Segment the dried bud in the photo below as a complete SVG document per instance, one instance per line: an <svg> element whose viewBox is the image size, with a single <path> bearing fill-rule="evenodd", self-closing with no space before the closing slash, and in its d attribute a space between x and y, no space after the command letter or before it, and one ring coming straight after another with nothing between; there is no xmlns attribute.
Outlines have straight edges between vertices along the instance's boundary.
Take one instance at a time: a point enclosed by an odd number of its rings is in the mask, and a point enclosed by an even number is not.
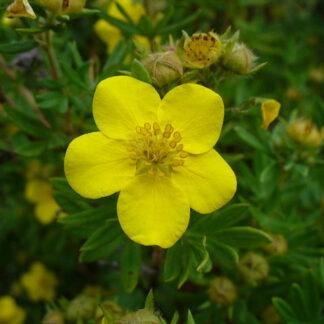
<svg viewBox="0 0 324 324"><path fill-rule="evenodd" d="M43 318L42 323L43 324L64 324L63 314L61 312L57 311L51 311Z"/></svg>
<svg viewBox="0 0 324 324"><path fill-rule="evenodd" d="M250 252L243 256L243 258L239 261L238 268L238 269L244 279L248 282L253 282L264 279L268 276L269 268L269 266L265 258L261 255L251 252Z"/></svg>
<svg viewBox="0 0 324 324"><path fill-rule="evenodd" d="M257 58L249 48L243 43L235 43L234 46L230 46L224 53L221 60L222 65L227 69L235 73L240 74L248 74L254 72L253 68Z"/></svg>
<svg viewBox="0 0 324 324"><path fill-rule="evenodd" d="M184 67L201 69L206 68L218 61L222 52L222 47L221 42L219 38L216 34L212 32L206 33L196 33L189 37L184 31L183 41L179 45L177 50L181 58L184 60Z"/></svg>
<svg viewBox="0 0 324 324"><path fill-rule="evenodd" d="M87 319L93 316L96 304L96 299L92 297L84 295L80 295L73 299L70 303L66 311L67 318L72 321L78 319L78 318Z"/></svg>
<svg viewBox="0 0 324 324"><path fill-rule="evenodd" d="M278 324L282 323L281 317L278 314L275 309L272 305L268 305L263 311L261 314L262 323L267 324Z"/></svg>
<svg viewBox="0 0 324 324"><path fill-rule="evenodd" d="M152 79L155 85L161 87L178 79L182 76L183 72L182 62L174 51L166 51L168 52L155 53L151 54L146 58L142 62L145 67L149 72Z"/></svg>
<svg viewBox="0 0 324 324"><path fill-rule="evenodd" d="M317 147L321 145L323 141L324 137L324 126L319 130L316 126L311 120L304 118L300 118L293 121L288 125L287 130L288 134L292 139L301 144L310 147Z"/></svg>
<svg viewBox="0 0 324 324"><path fill-rule="evenodd" d="M16 17L25 17L35 19L36 17L36 15L33 10L28 1L29 0L16 0L8 6L6 10L6 13L7 17L11 18Z"/></svg>
<svg viewBox="0 0 324 324"><path fill-rule="evenodd" d="M160 324L160 321L158 317L148 310L144 309L142 309L138 311L133 313L130 313L120 319L116 321L116 324L145 324Z"/></svg>
<svg viewBox="0 0 324 324"><path fill-rule="evenodd" d="M269 126L278 116L280 111L281 105L278 101L271 99L267 100L266 100L261 104L262 116L262 128L266 130L267 130Z"/></svg>
<svg viewBox="0 0 324 324"><path fill-rule="evenodd" d="M209 291L209 295L210 299L222 305L228 306L232 304L236 300L237 296L237 291L236 287L233 283L232 281L225 277L218 277L213 280L210 283Z"/></svg>
<svg viewBox="0 0 324 324"><path fill-rule="evenodd" d="M287 243L285 239L282 235L276 234L270 234L268 235L272 238L272 242L264 246L263 249L271 255L282 255L286 253L287 251Z"/></svg>
<svg viewBox="0 0 324 324"><path fill-rule="evenodd" d="M60 14L69 14L76 13L82 10L85 4L86 0L38 0L38 3L44 7L45 8L55 13Z"/></svg>
<svg viewBox="0 0 324 324"><path fill-rule="evenodd" d="M118 304L115 303L111 301L105 301L101 303L100 302L100 307L97 307L95 315L96 320L99 324L103 320L104 316L102 309L103 309L109 312L112 316L114 320L118 319L123 315L123 311Z"/></svg>

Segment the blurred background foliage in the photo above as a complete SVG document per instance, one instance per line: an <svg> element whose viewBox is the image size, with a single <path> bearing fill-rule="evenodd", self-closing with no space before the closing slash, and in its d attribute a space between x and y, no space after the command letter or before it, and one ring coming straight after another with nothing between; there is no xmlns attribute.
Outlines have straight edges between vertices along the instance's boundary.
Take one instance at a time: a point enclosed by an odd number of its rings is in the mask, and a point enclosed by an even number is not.
<svg viewBox="0 0 324 324"><path fill-rule="evenodd" d="M148 14L127 19L127 8L106 12L108 1L87 1L86 10L70 16L61 16L55 24L50 21L43 7L34 1L30 2L39 19L33 20L24 18L8 20L4 12L11 1L1 1L0 48L0 177L1 181L0 194L0 323L21 323L25 313L25 323L40 323L47 312L59 309L65 313L65 320L72 323L100 323L101 317L95 315L95 304L109 300L108 313L135 311L144 307L146 294L153 288L156 311L169 323L175 311L180 313L179 323L230 323L253 324L299 323L310 324L323 323L324 265L324 233L323 160L321 145L307 140L310 130L324 125L323 88L324 77L323 46L323 2L314 0L239 0L223 1L219 0L147 1L141 4ZM171 40L181 39L183 29L189 34L213 30L222 35L230 25L233 31L240 30L240 39L267 65L254 74L241 75L227 74L222 83L205 81L220 77L210 68L210 78L199 81L220 93L224 100L226 109L223 131L217 147L235 171L238 181L238 192L229 205L207 216L201 216L192 212L189 230L175 246L166 251L153 247L142 247L130 241L122 232L116 219L116 196L93 201L79 197L68 185L63 174L63 158L67 145L73 137L96 129L91 112L92 94L98 81L125 71L140 79L143 72L133 61L134 56L140 59L149 44L156 51ZM261 98L273 98L281 103L280 116L267 131L261 128L262 119L260 105ZM101 40L94 28L100 18L115 26L119 34L116 45ZM314 121L295 127L290 123L300 117ZM15 314L16 321L6 319L4 313L10 308ZM78 308L89 309L88 314L81 314Z"/></svg>

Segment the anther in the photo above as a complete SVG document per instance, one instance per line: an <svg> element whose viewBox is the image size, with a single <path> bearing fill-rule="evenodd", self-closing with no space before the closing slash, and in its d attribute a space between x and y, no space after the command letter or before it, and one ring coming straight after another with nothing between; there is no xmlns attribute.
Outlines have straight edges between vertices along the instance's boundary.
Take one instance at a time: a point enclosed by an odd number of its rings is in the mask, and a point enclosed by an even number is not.
<svg viewBox="0 0 324 324"><path fill-rule="evenodd" d="M165 132L170 132L171 134L172 130L172 125L170 124L166 124L165 127Z"/></svg>
<svg viewBox="0 0 324 324"><path fill-rule="evenodd" d="M183 150L183 144L178 144L176 148L176 151L179 152Z"/></svg>
<svg viewBox="0 0 324 324"><path fill-rule="evenodd" d="M186 152L182 151L179 156L182 158L184 158L188 157L189 154Z"/></svg>
<svg viewBox="0 0 324 324"><path fill-rule="evenodd" d="M158 135L160 132L160 127L158 123L156 122L153 123L154 135Z"/></svg>
<svg viewBox="0 0 324 324"><path fill-rule="evenodd" d="M174 140L172 140L169 144L169 145L171 148L175 148L177 146L177 142Z"/></svg>
<svg viewBox="0 0 324 324"><path fill-rule="evenodd" d="M149 131L151 128L151 124L147 122L144 124L145 129Z"/></svg>
<svg viewBox="0 0 324 324"><path fill-rule="evenodd" d="M171 136L171 132L164 131L163 136L163 137L168 138Z"/></svg>
<svg viewBox="0 0 324 324"><path fill-rule="evenodd" d="M172 163L172 165L176 167L176 166L180 166L184 165L184 161L182 160L174 160Z"/></svg>
<svg viewBox="0 0 324 324"><path fill-rule="evenodd" d="M139 134L141 134L141 127L140 126L136 126L136 132Z"/></svg>

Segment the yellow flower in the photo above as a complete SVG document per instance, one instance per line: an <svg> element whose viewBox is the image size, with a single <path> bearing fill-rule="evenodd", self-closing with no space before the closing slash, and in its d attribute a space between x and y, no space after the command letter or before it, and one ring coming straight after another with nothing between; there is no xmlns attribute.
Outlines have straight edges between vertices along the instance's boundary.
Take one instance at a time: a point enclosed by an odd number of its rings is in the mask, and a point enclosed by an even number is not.
<svg viewBox="0 0 324 324"><path fill-rule="evenodd" d="M2 296L4 297L0 297L0 323L5 324L21 324L24 322L26 315L25 311L20 307L16 304L15 300L10 296Z"/></svg>
<svg viewBox="0 0 324 324"><path fill-rule="evenodd" d="M35 216L41 223L45 225L51 223L58 215L59 209L60 211L60 206L56 202L53 197L51 184L47 181L39 179L32 179L27 182L25 190L25 195L26 199L35 204Z"/></svg>
<svg viewBox="0 0 324 324"><path fill-rule="evenodd" d="M6 10L7 17L11 18L16 17L25 17L35 19L36 17L36 15L33 10L28 1L29 0L16 0L8 6Z"/></svg>
<svg viewBox="0 0 324 324"><path fill-rule="evenodd" d="M292 139L301 144L310 147L316 147L320 146L323 142L324 136L324 126L319 130L316 126L311 120L304 118L300 118L293 121L288 125L287 130L288 134Z"/></svg>
<svg viewBox="0 0 324 324"><path fill-rule="evenodd" d="M21 280L21 284L26 290L30 299L37 302L43 300L48 301L52 301L55 296L55 286L57 285L57 281L56 277L52 272L48 271L42 263L38 262L34 262L31 267L29 272L22 275Z"/></svg>
<svg viewBox="0 0 324 324"><path fill-rule="evenodd" d="M183 49L179 48L179 53L182 57L184 61L184 66L191 68L197 68L199 69L206 68L215 63L219 60L222 50L221 42L219 38L216 34L212 32L206 33L196 33L189 37L184 31L184 38Z"/></svg>
<svg viewBox="0 0 324 324"><path fill-rule="evenodd" d="M94 26L96 32L103 42L108 45L107 53L112 53L115 47L118 43L123 37L122 33L119 28L112 25L103 19L99 19ZM117 7L116 3L120 4L125 10L133 21L138 22L141 16L145 15L145 9L141 3L130 0L118 0L113 2L108 8L107 13L111 16L118 19L125 21L125 17L121 14ZM134 37L136 41L149 47L149 43L146 37L140 36L138 35Z"/></svg>
<svg viewBox="0 0 324 324"><path fill-rule="evenodd" d="M278 101L271 99L267 100L266 100L261 104L262 114L262 128L266 130L267 130L270 124L278 117L280 110L281 105Z"/></svg>
<svg viewBox="0 0 324 324"><path fill-rule="evenodd" d="M189 221L190 207L201 213L209 213L221 207L231 199L236 189L236 178L231 168L213 148L219 137L223 121L224 109L223 102L220 96L208 88L195 84L184 84L176 87L169 91L162 100L151 85L127 76L117 76L103 80L97 87L93 102L93 112L95 121L100 131L83 135L73 140L68 147L65 158L65 173L70 186L82 196L93 199L108 196L121 190L116 208L122 229L135 242L145 245L158 245L164 248L170 247L179 239L186 229Z"/></svg>

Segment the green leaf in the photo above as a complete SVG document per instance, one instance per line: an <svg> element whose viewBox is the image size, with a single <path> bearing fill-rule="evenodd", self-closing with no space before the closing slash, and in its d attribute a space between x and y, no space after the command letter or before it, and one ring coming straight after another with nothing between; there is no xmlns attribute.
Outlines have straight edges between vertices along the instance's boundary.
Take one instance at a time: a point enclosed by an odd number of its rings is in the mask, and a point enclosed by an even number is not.
<svg viewBox="0 0 324 324"><path fill-rule="evenodd" d="M254 248L267 243L272 242L271 237L261 230L250 227L245 227L234 227L215 232L215 239L220 242L236 247L243 248Z"/></svg>
<svg viewBox="0 0 324 324"><path fill-rule="evenodd" d="M217 240L210 238L208 238L207 243L207 247L211 247L208 249L212 259L222 263L237 263L239 260L239 256L235 249L230 246L223 243L217 241Z"/></svg>
<svg viewBox="0 0 324 324"><path fill-rule="evenodd" d="M110 219L92 234L89 238L82 246L79 251L83 251L92 250L111 242L117 238L122 233L118 222L117 219Z"/></svg>
<svg viewBox="0 0 324 324"><path fill-rule="evenodd" d="M104 12L101 14L102 18L114 26L115 26L123 32L130 35L139 34L139 30L138 29L135 25L128 23L116 18L109 15Z"/></svg>
<svg viewBox="0 0 324 324"><path fill-rule="evenodd" d="M319 261L319 274L318 279L319 277L320 288L323 293L324 291L324 257L321 257Z"/></svg>
<svg viewBox="0 0 324 324"><path fill-rule="evenodd" d="M83 76L78 73L78 71L74 70L70 65L62 61L60 62L60 66L61 66L65 76L74 84L80 88L84 90L89 91L89 86L84 82L82 78Z"/></svg>
<svg viewBox="0 0 324 324"><path fill-rule="evenodd" d="M26 41L15 42L4 44L0 44L0 53L5 54L15 54L28 51L36 47L37 45L37 43L33 40L24 40Z"/></svg>
<svg viewBox="0 0 324 324"><path fill-rule="evenodd" d="M241 139L254 148L258 150L265 151L266 149L264 145L255 137L245 129L243 127L239 126L235 126L234 129L237 134Z"/></svg>
<svg viewBox="0 0 324 324"><path fill-rule="evenodd" d="M153 312L154 312L154 297L152 289L151 288L146 298L145 303L145 309L149 310Z"/></svg>
<svg viewBox="0 0 324 324"><path fill-rule="evenodd" d="M45 150L46 146L47 145L43 142L39 141L32 141L27 138L23 133L15 133L11 138L11 140L14 152L15 152L20 155L28 157L33 157L38 156Z"/></svg>
<svg viewBox="0 0 324 324"><path fill-rule="evenodd" d="M36 137L42 137L40 138L50 137L51 134L49 129L42 125L39 120L22 111L6 106L4 106L5 110L7 114L14 124L18 126L20 129L28 134L32 135Z"/></svg>
<svg viewBox="0 0 324 324"><path fill-rule="evenodd" d="M128 241L123 250L121 254L121 269L122 267L121 276L121 281L124 288L128 293L132 292L135 288L139 279L141 262L142 261L141 252L141 246L135 243Z"/></svg>
<svg viewBox="0 0 324 324"><path fill-rule="evenodd" d="M186 324L196 324L196 323L189 309L188 311L187 320Z"/></svg>
<svg viewBox="0 0 324 324"><path fill-rule="evenodd" d="M179 314L177 311L175 312L170 324L178 324L179 318Z"/></svg>
<svg viewBox="0 0 324 324"><path fill-rule="evenodd" d="M93 250L82 251L79 256L79 262L93 262L102 259L106 259L113 254L118 247L122 244L124 237L122 234L116 238L115 239L100 247Z"/></svg>
<svg viewBox="0 0 324 324"><path fill-rule="evenodd" d="M68 215L68 216L58 219L58 222L63 224L66 225L88 225L105 220L106 219L110 216L115 213L115 210L109 209L106 207L102 207L98 208L94 208L90 209L77 213Z"/></svg>
<svg viewBox="0 0 324 324"><path fill-rule="evenodd" d="M297 320L298 319L296 315L290 305L282 299L278 297L275 297L271 299L276 310L283 319L288 322L289 321Z"/></svg>
<svg viewBox="0 0 324 324"><path fill-rule="evenodd" d="M152 84L152 80L149 74L149 73L142 63L139 60L135 59L134 59L131 66L131 75L136 78L142 81Z"/></svg>
<svg viewBox="0 0 324 324"><path fill-rule="evenodd" d="M154 33L161 34L169 33L176 30L180 30L187 25L191 24L194 21L198 18L201 13L200 9L199 11L198 9L194 14L174 24L166 25L168 26L158 28Z"/></svg>
<svg viewBox="0 0 324 324"><path fill-rule="evenodd" d="M179 258L182 254L182 249L181 242L179 241L172 247L167 250L164 265L164 280L167 281L171 281L177 278L179 275L181 271L181 262L179 262Z"/></svg>

